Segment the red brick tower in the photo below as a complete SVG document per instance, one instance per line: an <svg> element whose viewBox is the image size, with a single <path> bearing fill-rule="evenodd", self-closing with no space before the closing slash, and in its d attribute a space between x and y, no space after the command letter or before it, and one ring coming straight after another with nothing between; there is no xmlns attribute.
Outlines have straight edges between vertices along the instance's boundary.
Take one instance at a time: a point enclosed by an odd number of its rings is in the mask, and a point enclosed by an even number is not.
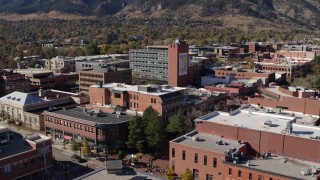
<svg viewBox="0 0 320 180"><path fill-rule="evenodd" d="M175 40L177 41L173 44L168 45L168 85L172 86L183 87L189 85L189 79L188 75L189 67L189 61L188 52L189 48L188 43L187 45L185 41Z"/></svg>

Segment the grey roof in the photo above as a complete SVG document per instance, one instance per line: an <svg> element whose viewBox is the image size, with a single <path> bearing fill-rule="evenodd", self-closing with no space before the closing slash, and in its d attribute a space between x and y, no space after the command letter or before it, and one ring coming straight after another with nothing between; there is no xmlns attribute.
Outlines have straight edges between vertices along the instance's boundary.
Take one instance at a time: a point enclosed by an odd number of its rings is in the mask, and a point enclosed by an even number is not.
<svg viewBox="0 0 320 180"><path fill-rule="evenodd" d="M26 144L24 139L23 138L18 136L14 136L14 141L11 143L4 145L0 146L1 151L0 156L0 161L3 158L5 158L22 153L32 150L32 148Z"/></svg>
<svg viewBox="0 0 320 180"><path fill-rule="evenodd" d="M28 105L36 103L43 102L44 100L40 98L30 94L16 91L0 98L0 101L3 102L7 102L11 104L20 105L25 106L23 105Z"/></svg>
<svg viewBox="0 0 320 180"><path fill-rule="evenodd" d="M118 116L115 114L100 113L100 116L96 117L97 116L88 115L88 113L84 112L82 108L75 107L77 108L66 109L62 109L49 112L45 112L45 114L46 114L59 117L57 116L61 115L66 116L71 118L75 118L78 120L83 120L92 122L102 125L115 125L124 123L130 121L132 118L132 116L128 115L120 115ZM93 113L97 113L97 111L92 111Z"/></svg>
<svg viewBox="0 0 320 180"><path fill-rule="evenodd" d="M246 145L244 144L240 144L238 141L221 138L221 137L203 133L200 133L196 131L192 131L192 132L180 137L173 140L171 141L174 143L180 144L191 147L219 153L224 153L230 149L231 148L235 148L238 150L242 147ZM220 145L216 143L218 141L222 141L224 145ZM198 137L198 140L194 140L195 137Z"/></svg>

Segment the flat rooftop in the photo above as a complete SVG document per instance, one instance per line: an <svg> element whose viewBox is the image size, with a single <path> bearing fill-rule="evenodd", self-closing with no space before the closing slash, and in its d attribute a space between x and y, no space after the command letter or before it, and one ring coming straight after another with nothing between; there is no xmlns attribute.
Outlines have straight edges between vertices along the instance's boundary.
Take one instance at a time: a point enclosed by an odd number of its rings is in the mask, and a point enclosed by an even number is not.
<svg viewBox="0 0 320 180"><path fill-rule="evenodd" d="M307 126L307 125L292 123L292 132L289 134L285 132L285 130L289 122L298 119L300 120L304 118L307 120L314 118L305 115L294 114L294 116L285 114L278 114L271 112L267 113L257 107L249 106L245 106L241 108L236 110L229 113L221 112L214 112L198 118L197 120L204 121L212 122L226 125L246 128L261 131L271 132L273 133L291 135L309 139L314 138L320 135L320 127L316 126ZM272 125L265 125L266 121L271 121ZM320 117L315 117L316 118Z"/></svg>
<svg viewBox="0 0 320 180"><path fill-rule="evenodd" d="M315 180L317 178L310 175L301 175L301 171L307 171L307 169L315 169L320 168L319 164L293 159L287 159L283 157L279 156L273 156L269 159L258 159L250 160L250 166L248 166L248 168L257 169L255 170L265 171L282 175L290 177L294 179ZM245 164L240 165L245 167Z"/></svg>
<svg viewBox="0 0 320 180"><path fill-rule="evenodd" d="M267 90L276 94L283 96L290 97L295 97L288 94L284 93L279 90L279 86L274 86L272 87L266 87L265 90Z"/></svg>
<svg viewBox="0 0 320 180"><path fill-rule="evenodd" d="M175 92L178 92L182 90L186 90L186 88L176 87L162 86L158 86L162 88L159 89L157 85L130 85L118 83L109 83L103 85L102 88L111 88L116 91L125 92L125 91L136 92L143 94L147 94L151 95L160 96L168 94ZM146 91L141 90L143 88L149 88L147 87L152 87L157 88L157 91L148 92ZM99 87L99 85L93 85L90 87ZM141 88L139 91L139 87L141 87Z"/></svg>
<svg viewBox="0 0 320 180"><path fill-rule="evenodd" d="M100 124L119 124L127 122L131 120L132 118L132 116L123 114L118 116L116 114L102 113L102 111L98 117L90 115L88 115L88 111L86 112L84 112L83 108L76 107L76 108L65 109L61 109L50 111L46 111L45 114L49 114L53 113L52 115L59 117L59 115L67 116L71 118L77 118L75 119L71 119L74 121L78 121L77 119L83 120ZM96 114L99 111L95 111Z"/></svg>
<svg viewBox="0 0 320 180"><path fill-rule="evenodd" d="M13 143L11 143L9 142L8 144L0 146L1 151L0 154L0 159L6 158L12 156L32 150L32 147L28 145L22 137L15 134L13 137Z"/></svg>
<svg viewBox="0 0 320 180"><path fill-rule="evenodd" d="M196 131L194 131L182 136L177 138L171 141L171 142L181 144L185 146L187 146L205 150L212 151L220 153L224 153L230 149L231 148L236 148L237 150L246 145L244 144L240 144L238 141L221 138L220 136L216 136L203 133L200 133ZM217 141L221 141L225 144L221 145L220 145L216 143ZM200 139L196 140L193 139L197 137Z"/></svg>

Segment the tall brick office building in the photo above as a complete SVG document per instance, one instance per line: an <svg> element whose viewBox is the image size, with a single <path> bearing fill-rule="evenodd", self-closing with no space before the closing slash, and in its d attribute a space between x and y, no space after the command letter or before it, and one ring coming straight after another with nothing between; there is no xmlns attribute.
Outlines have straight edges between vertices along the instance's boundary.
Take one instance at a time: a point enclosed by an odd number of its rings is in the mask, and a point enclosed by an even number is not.
<svg viewBox="0 0 320 180"><path fill-rule="evenodd" d="M175 42L166 46L151 46L146 49L134 49L130 50L130 67L133 71L133 73L137 75L141 78L149 77L157 80L163 84L167 84L171 86L180 87L184 87L193 84L194 80L194 74L197 74L198 69L194 68L189 65L189 58L188 54L189 50L189 45L185 41L177 40Z"/></svg>

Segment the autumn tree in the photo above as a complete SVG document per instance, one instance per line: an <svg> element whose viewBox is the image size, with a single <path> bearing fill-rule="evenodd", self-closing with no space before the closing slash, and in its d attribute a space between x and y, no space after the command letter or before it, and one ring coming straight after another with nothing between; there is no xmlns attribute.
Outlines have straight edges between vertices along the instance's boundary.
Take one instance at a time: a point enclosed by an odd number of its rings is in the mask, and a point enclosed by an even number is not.
<svg viewBox="0 0 320 180"><path fill-rule="evenodd" d="M83 147L83 155L87 157L88 156L90 155L91 151L90 147L86 138L85 138L82 145Z"/></svg>

